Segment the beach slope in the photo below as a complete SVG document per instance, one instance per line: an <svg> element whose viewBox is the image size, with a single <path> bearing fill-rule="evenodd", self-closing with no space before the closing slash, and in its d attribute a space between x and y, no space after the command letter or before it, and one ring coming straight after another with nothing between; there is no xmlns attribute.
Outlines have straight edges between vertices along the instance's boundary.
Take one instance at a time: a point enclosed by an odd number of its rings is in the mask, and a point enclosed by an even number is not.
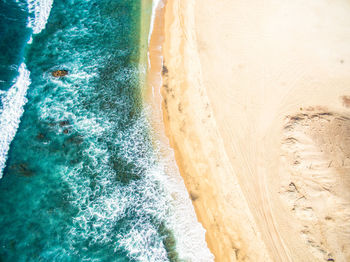
<svg viewBox="0 0 350 262"><path fill-rule="evenodd" d="M167 133L179 167L199 219L207 231L206 240L217 261L350 261L350 251L350 72L350 2L343 0L294 1L168 0L164 12L164 30L162 79L163 115Z"/></svg>

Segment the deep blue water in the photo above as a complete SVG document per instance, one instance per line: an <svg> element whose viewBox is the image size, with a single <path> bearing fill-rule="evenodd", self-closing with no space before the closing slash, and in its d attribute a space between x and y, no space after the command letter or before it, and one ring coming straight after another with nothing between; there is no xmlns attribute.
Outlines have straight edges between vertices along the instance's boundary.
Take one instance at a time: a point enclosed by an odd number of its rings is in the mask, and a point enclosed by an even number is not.
<svg viewBox="0 0 350 262"><path fill-rule="evenodd" d="M28 100L15 138L12 142L0 186L0 261L177 261L176 241L166 219L170 211L167 194L153 171L157 165L157 157L153 149L149 133L149 125L142 109L139 63L140 54L139 50L141 1L133 0L55 0L52 7L45 29L33 37L31 44L26 44L32 32L28 25L28 8L25 1L1 0L0 5L0 89L6 91L15 83L20 64L24 61L30 74L30 85L26 96ZM51 72L59 69L68 70L68 75L61 78L52 77Z"/></svg>

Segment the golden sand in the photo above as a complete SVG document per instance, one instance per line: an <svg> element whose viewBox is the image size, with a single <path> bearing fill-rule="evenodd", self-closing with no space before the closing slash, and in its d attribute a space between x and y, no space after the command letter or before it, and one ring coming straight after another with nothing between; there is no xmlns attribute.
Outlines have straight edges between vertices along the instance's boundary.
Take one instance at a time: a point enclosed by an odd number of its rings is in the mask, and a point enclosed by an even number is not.
<svg viewBox="0 0 350 262"><path fill-rule="evenodd" d="M175 152L176 161L192 200L199 220L207 230L206 240L217 261L350 261L350 25L350 2L345 0L282 1L278 0L255 1L213 0L168 0L152 36L151 50L150 96L159 102L162 98L163 118L169 140ZM158 95L159 87L162 97Z"/></svg>

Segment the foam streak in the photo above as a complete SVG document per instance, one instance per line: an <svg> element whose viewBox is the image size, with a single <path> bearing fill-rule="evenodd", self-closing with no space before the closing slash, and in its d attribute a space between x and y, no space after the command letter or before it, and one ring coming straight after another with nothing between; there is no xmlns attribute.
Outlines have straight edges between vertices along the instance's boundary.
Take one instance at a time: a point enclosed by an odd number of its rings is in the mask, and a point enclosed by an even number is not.
<svg viewBox="0 0 350 262"><path fill-rule="evenodd" d="M20 122L20 119L24 111L23 107L27 101L26 96L27 90L30 84L30 73L27 69L24 61L19 68L19 74L14 85L4 94L1 94L1 101L3 106L0 110L0 177L1 179L5 166L8 152L11 142L15 136L17 130ZM54 0L28 0L27 4L28 4L29 15L28 20L28 27L33 28L33 34L38 34L45 28L52 6ZM27 43L31 44L32 40L32 35Z"/></svg>
<svg viewBox="0 0 350 262"><path fill-rule="evenodd" d="M28 0L28 9L30 14L34 15L34 17L29 17L28 26L29 27L33 29L33 33L36 34L40 33L45 27L50 14L51 8L52 8L53 0L40 0L42 1L34 0Z"/></svg>
<svg viewBox="0 0 350 262"><path fill-rule="evenodd" d="M7 155L11 142L15 135L20 122L20 118L23 113L23 107L27 101L26 97L26 93L28 88L30 84L30 73L27 69L25 64L23 62L19 68L19 75L14 85L1 97L1 101L3 106L0 112L0 178L2 177L2 173L6 163Z"/></svg>

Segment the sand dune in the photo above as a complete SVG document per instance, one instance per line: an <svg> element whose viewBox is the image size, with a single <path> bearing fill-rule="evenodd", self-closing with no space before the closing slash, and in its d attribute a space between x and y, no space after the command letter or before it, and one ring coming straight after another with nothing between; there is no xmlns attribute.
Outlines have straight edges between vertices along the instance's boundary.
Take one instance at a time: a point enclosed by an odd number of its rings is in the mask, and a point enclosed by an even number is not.
<svg viewBox="0 0 350 262"><path fill-rule="evenodd" d="M168 0L164 10L163 75L162 93L164 120L170 142L175 151L176 160L195 207L198 218L207 230L206 240L217 261L349 261L350 169L349 149L350 129L349 123L350 109L350 2L345 0L328 1L322 0L301 1L271 0L262 1L208 0Z"/></svg>

